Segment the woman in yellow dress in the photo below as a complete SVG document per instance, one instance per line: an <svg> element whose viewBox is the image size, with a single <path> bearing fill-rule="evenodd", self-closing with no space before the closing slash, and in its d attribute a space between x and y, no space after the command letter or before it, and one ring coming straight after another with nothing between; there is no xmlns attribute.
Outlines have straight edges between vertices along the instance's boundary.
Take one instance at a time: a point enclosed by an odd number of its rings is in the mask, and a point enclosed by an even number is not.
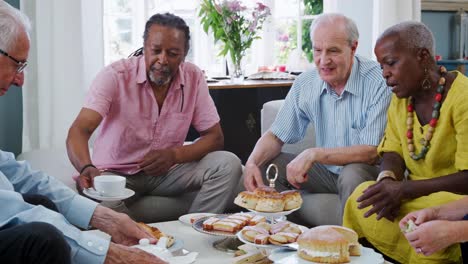
<svg viewBox="0 0 468 264"><path fill-rule="evenodd" d="M426 252L421 248L414 249L401 231L397 222L410 212L428 207L439 205L462 198L461 193L468 193L468 78L458 71L448 72L442 67L438 67L434 59L434 42L432 33L424 24L417 22L404 22L391 27L380 36L374 49L377 59L382 66L384 78L394 94L388 112L388 122L384 136L378 148L379 155L382 157L381 170L377 181L367 182L358 186L347 202L344 214L343 225L353 229L384 254L401 263L459 263L461 259L459 244L453 245L437 252Z"/></svg>

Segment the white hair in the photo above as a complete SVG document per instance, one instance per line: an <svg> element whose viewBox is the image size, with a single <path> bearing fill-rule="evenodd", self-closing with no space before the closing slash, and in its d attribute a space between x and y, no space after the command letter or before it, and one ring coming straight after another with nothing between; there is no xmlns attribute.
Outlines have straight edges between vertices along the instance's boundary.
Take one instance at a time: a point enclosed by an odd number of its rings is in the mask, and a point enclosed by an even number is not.
<svg viewBox="0 0 468 264"><path fill-rule="evenodd" d="M21 12L4 1L0 0L0 49L4 50L10 53L23 31L27 34L29 40L30 39L29 32L31 27L28 17Z"/></svg>
<svg viewBox="0 0 468 264"><path fill-rule="evenodd" d="M353 20L339 13L325 13L320 15L315 19L314 19L310 27L310 37L313 43L313 35L315 30L319 25L324 24L328 24L332 25L336 23L339 19L344 21L345 30L348 35L348 39L349 45L351 45L359 39L359 32L355 23Z"/></svg>
<svg viewBox="0 0 468 264"><path fill-rule="evenodd" d="M435 54L435 41L434 37L432 33L428 27L422 23L414 21L405 21L390 27L384 31L377 41L381 40L381 39L390 35L398 35L401 46L406 48L413 49L418 49L423 48L427 49L433 58Z"/></svg>

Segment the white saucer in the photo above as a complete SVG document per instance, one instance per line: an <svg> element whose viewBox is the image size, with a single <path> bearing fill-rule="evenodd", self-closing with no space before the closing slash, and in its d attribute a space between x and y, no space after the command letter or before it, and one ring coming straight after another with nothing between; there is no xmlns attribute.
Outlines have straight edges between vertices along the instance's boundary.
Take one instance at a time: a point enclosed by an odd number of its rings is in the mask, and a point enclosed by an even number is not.
<svg viewBox="0 0 468 264"><path fill-rule="evenodd" d="M136 193L132 190L127 188L125 189L124 190L123 194L118 196L110 196L112 197L106 196L101 196L98 192L93 189L89 188L90 189L84 189L83 192L85 195L91 198L102 201L117 201L126 199L134 195Z"/></svg>

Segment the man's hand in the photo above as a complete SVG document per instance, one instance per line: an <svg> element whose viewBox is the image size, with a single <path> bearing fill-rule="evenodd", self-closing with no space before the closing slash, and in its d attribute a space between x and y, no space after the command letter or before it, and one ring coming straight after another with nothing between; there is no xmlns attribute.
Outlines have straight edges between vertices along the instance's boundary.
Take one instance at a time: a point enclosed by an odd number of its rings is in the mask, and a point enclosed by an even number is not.
<svg viewBox="0 0 468 264"><path fill-rule="evenodd" d="M175 151L172 149L164 149L160 150L152 150L146 154L142 161L139 163L139 167L148 175L152 175L157 176L161 175L167 172L175 163Z"/></svg>
<svg viewBox="0 0 468 264"><path fill-rule="evenodd" d="M126 246L111 243L104 263L107 264L121 264L146 263L163 264L167 263L159 258L140 249L135 248L131 248Z"/></svg>
<svg viewBox="0 0 468 264"><path fill-rule="evenodd" d="M390 179L385 179L381 181L368 187L363 193L357 200L359 203L358 208L362 209L372 205L372 208L363 215L367 218L375 213L377 214L377 220L379 220L383 217L387 218L389 221L393 221L398 215L401 204L403 197L402 186L402 182L398 181L394 181Z"/></svg>
<svg viewBox="0 0 468 264"><path fill-rule="evenodd" d="M413 248L419 253L428 256L455 243L457 243L457 227L448 221L438 220L426 222L418 226L415 230L411 232L405 233L405 236Z"/></svg>
<svg viewBox="0 0 468 264"><path fill-rule="evenodd" d="M298 189L300 189L300 184L306 182L308 177L307 174L310 169L314 163L314 154L313 149L307 149L301 153L289 163L286 167L286 173L288 182L293 186Z"/></svg>
<svg viewBox="0 0 468 264"><path fill-rule="evenodd" d="M261 186L265 186L264 182L263 181L262 174L258 166L252 162L247 162L244 169L244 187L249 191L253 191L257 188Z"/></svg>
<svg viewBox="0 0 468 264"><path fill-rule="evenodd" d="M84 189L90 188L94 186L93 182L94 178L95 177L100 175L101 174L99 170L97 168L91 167L87 167L79 177L78 179L78 183L81 188Z"/></svg>
<svg viewBox="0 0 468 264"><path fill-rule="evenodd" d="M118 213L108 208L98 205L95 210L90 223L90 225L110 235L113 242L120 244L129 246L138 244L139 240L143 238L149 238L152 245L158 241L149 233L141 227L135 222L126 214Z"/></svg>

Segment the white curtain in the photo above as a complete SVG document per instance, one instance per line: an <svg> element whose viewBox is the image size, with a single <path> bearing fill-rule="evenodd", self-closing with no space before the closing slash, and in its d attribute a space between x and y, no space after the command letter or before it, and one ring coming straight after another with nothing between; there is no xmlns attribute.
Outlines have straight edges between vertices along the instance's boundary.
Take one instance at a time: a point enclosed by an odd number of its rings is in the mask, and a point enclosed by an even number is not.
<svg viewBox="0 0 468 264"><path fill-rule="evenodd" d="M20 7L32 21L31 47L23 94L23 152L41 148L64 148L68 129L81 108L86 90L96 74L103 66L102 15L102 1L88 0L22 0Z"/></svg>
<svg viewBox="0 0 468 264"><path fill-rule="evenodd" d="M403 21L411 20L420 21L421 17L421 7L420 0L324 0L324 12L337 12L342 13L353 19L356 23L360 33L360 38L357 53L370 58L374 58L373 48L378 37L384 30L390 26Z"/></svg>

